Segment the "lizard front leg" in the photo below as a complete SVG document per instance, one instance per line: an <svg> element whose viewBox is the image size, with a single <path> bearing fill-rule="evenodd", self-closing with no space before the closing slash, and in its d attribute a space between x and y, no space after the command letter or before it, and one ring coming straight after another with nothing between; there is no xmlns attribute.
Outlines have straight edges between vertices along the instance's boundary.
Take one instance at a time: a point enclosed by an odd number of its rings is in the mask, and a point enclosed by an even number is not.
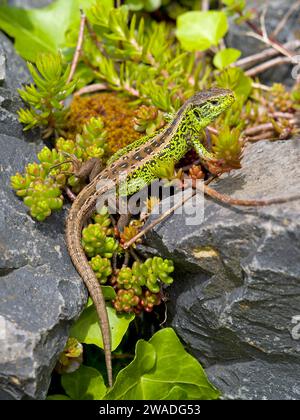
<svg viewBox="0 0 300 420"><path fill-rule="evenodd" d="M205 161L214 159L213 154L208 151L202 143L201 138L199 135L193 134L189 140L189 142L191 146L196 152L199 156L201 160L205 162Z"/></svg>
<svg viewBox="0 0 300 420"><path fill-rule="evenodd" d="M193 135L189 141L191 147L195 150L199 157L201 162L208 170L212 175L216 176L220 176L222 173L230 171L232 168L231 166L226 164L226 161L216 159L213 154L208 151L202 143L199 136Z"/></svg>

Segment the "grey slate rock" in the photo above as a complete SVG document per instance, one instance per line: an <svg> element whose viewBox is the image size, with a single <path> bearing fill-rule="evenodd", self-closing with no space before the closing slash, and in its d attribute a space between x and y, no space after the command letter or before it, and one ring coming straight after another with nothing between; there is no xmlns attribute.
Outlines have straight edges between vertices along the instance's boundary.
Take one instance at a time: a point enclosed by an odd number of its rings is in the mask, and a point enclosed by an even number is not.
<svg viewBox="0 0 300 420"><path fill-rule="evenodd" d="M227 36L227 43L229 47L236 48L242 51L244 57L255 54L269 47L260 41L245 35L245 33L252 30L245 24L241 25L237 25L231 22L228 35ZM266 26L269 36L273 32L282 18L286 15L290 8L295 2L295 0L288 0L284 1L280 0L270 0L266 18ZM275 82L282 83L291 86L296 82L292 77L291 73L294 65L280 65L265 72L260 75L259 76L262 82L268 84ZM288 20L283 29L278 36L278 41L282 43L299 39L299 29L300 9L297 10ZM261 12L267 3L259 0L247 0L247 9L254 9ZM258 27L260 27L260 21L256 22Z"/></svg>
<svg viewBox="0 0 300 420"><path fill-rule="evenodd" d="M0 180L2 188L0 194L0 313L0 344L1 348L0 365L0 388L3 395L16 399L27 398L44 398L48 389L51 373L59 354L63 350L71 323L82 310L87 298L82 282L75 271L69 258L64 241L64 214L56 214L43 223L36 222L26 213L26 209L21 200L16 197L9 184L9 177L17 171L22 171L25 164L35 159L36 152L42 146L36 146L2 134L0 138L0 147L2 152L0 158Z"/></svg>
<svg viewBox="0 0 300 420"><path fill-rule="evenodd" d="M60 353L64 347L72 321L79 315L87 299L87 295L82 282L73 267L67 252L64 240L64 216L62 212L55 214L43 223L36 222L27 214L27 210L23 203L12 190L10 184L10 175L23 171L26 164L35 160L38 152L43 146L37 132L24 135L21 124L17 121L16 111L22 104L17 95L16 88L30 80L25 63L16 54L11 43L4 35L0 33L0 56L5 55L6 78L0 89L0 265L0 399L45 399L53 368Z"/></svg>
<svg viewBox="0 0 300 420"><path fill-rule="evenodd" d="M296 317L300 315L300 200L262 208L237 208L215 202L211 199L205 199L204 220L197 226L186 226L186 215L173 215L159 225L148 235L143 251L149 254L159 254L174 260L176 267L174 284L166 290L169 296L169 323L175 330L206 369L210 380L222 391L224 399L300 399L300 339L296 334ZM264 141L248 146L246 150L242 169L223 176L212 186L219 191L238 198L269 198L295 195L300 194L300 139L285 141L271 142Z"/></svg>
<svg viewBox="0 0 300 420"><path fill-rule="evenodd" d="M0 49L0 86L2 85L5 79L6 73L5 62L6 58L3 50Z"/></svg>
<svg viewBox="0 0 300 420"><path fill-rule="evenodd" d="M7 36L0 32L0 56L4 54L6 58L5 62L6 68L5 87L6 87L15 91L17 88L21 88L25 84L31 82L30 76L27 69L27 66L23 59L15 52L14 47L11 41L7 37Z"/></svg>
<svg viewBox="0 0 300 420"><path fill-rule="evenodd" d="M22 58L18 56L14 50L14 47L12 43L4 34L0 32L0 133L1 133L11 136L15 136L21 139L32 141L36 140L40 137L39 130L33 130L29 132L24 132L22 127L18 120L17 110L23 106L22 101L17 91L18 88L22 88L24 84L30 83L31 79L26 64ZM2 70L2 73L5 78L1 84L1 57L3 57L4 66Z"/></svg>

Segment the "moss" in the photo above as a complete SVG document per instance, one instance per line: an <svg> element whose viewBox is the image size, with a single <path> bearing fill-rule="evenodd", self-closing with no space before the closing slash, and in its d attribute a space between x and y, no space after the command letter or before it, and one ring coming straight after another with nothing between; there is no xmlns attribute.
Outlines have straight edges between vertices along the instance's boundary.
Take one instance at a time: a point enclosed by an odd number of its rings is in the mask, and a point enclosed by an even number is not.
<svg viewBox="0 0 300 420"><path fill-rule="evenodd" d="M75 97L71 104L68 122L66 129L69 137L74 137L76 133L81 132L84 124L92 117L101 116L104 123L104 127L107 132L107 137L109 152L110 154L114 153L120 149L141 137L141 133L138 133L134 128L135 109L130 104L128 100L115 93L106 92L90 96Z"/></svg>

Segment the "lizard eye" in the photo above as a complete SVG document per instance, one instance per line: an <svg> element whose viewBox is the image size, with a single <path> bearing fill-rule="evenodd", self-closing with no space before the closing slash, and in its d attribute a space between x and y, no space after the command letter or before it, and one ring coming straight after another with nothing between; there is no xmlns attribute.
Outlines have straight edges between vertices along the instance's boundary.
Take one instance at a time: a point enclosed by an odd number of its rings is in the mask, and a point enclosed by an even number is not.
<svg viewBox="0 0 300 420"><path fill-rule="evenodd" d="M216 100L212 100L211 103L213 105L218 105L218 101Z"/></svg>

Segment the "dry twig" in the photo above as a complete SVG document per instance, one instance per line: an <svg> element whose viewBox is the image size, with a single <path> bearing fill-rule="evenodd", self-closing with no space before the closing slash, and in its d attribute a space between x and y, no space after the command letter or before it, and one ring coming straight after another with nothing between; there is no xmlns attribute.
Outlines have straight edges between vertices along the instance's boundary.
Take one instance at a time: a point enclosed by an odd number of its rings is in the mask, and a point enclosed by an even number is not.
<svg viewBox="0 0 300 420"><path fill-rule="evenodd" d="M74 93L74 96L80 96L87 93L94 93L100 91L102 91L108 89L108 87L106 84L102 83L98 83L94 84L85 86Z"/></svg>
<svg viewBox="0 0 300 420"><path fill-rule="evenodd" d="M291 59L287 57L283 57L281 56L274 59L268 61L252 68L246 71L245 73L247 76L254 77L259 74L269 69L283 64L290 63Z"/></svg>
<svg viewBox="0 0 300 420"><path fill-rule="evenodd" d="M268 48L256 54L251 55L243 58L239 60L234 65L243 68L247 68L252 66L252 65L270 58L276 57L279 53L279 52L273 48ZM300 47L300 40L294 40L288 42L284 44L283 45L284 48L294 51Z"/></svg>
<svg viewBox="0 0 300 420"><path fill-rule="evenodd" d="M84 34L84 30L86 21L86 17L82 10L81 13L81 17L80 26L77 43L75 53L72 61L71 68L67 81L68 84L73 78L77 67L78 62L82 49Z"/></svg>
<svg viewBox="0 0 300 420"><path fill-rule="evenodd" d="M292 4L289 10L283 17L281 21L280 21L275 29L271 35L271 38L276 38L281 31L282 31L289 19L293 14L295 12L300 8L300 0L299 0Z"/></svg>
<svg viewBox="0 0 300 420"><path fill-rule="evenodd" d="M148 225L145 227L136 235L128 241L123 244L123 249L127 249L148 232L153 229L156 225L160 223L180 207L187 201L195 195L195 191L191 191L191 192L183 197L179 202L162 214L156 219Z"/></svg>

